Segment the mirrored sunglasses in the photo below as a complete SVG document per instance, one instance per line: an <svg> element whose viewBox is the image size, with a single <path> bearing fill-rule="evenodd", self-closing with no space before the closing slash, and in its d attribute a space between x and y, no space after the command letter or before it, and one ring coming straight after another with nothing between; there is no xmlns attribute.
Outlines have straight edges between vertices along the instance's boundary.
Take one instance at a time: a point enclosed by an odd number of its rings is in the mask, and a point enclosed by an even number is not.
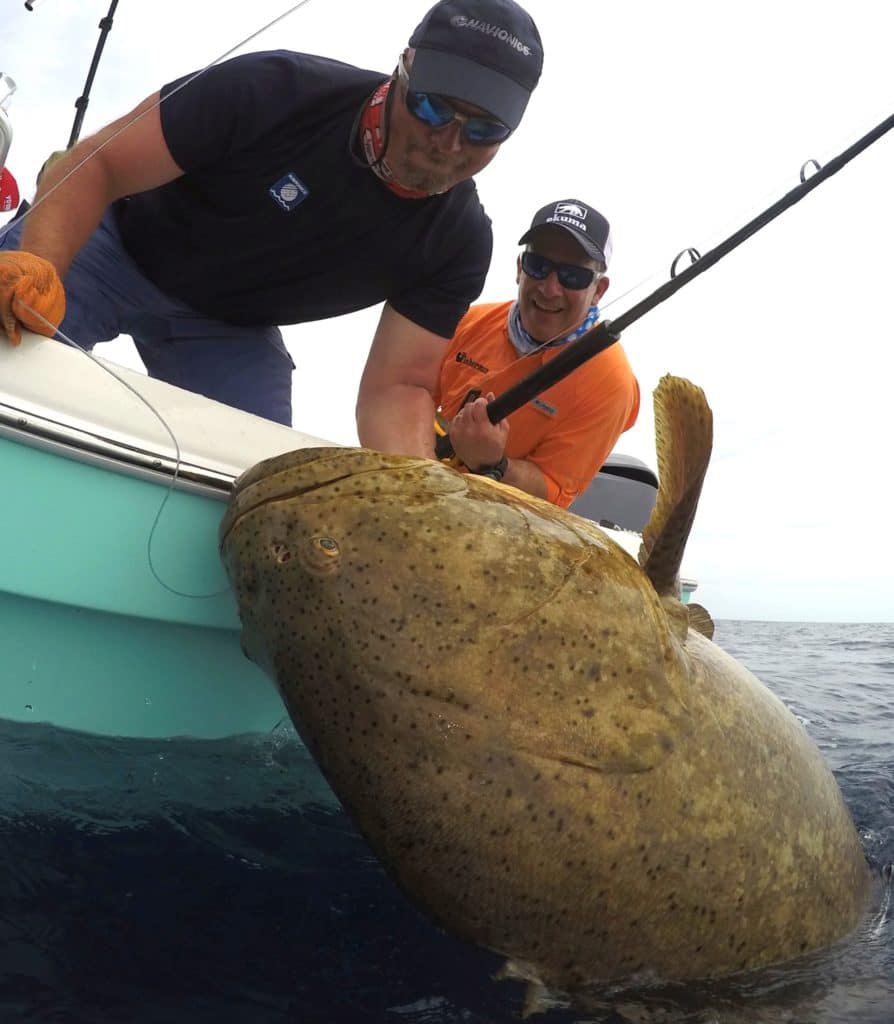
<svg viewBox="0 0 894 1024"><path fill-rule="evenodd" d="M495 145L504 142L512 134L512 129L499 120L477 115L468 115L460 112L446 99L439 95L409 90L409 77L402 55L398 65L399 78L405 88L406 106L413 117L432 128L441 129L456 121L460 122L463 141L473 145Z"/></svg>
<svg viewBox="0 0 894 1024"><path fill-rule="evenodd" d="M555 270L560 285L564 288L572 290L581 290L587 288L593 281L598 272L593 269L572 264L556 263L535 252L527 250L521 254L521 263L523 271L529 276L538 280L544 280Z"/></svg>

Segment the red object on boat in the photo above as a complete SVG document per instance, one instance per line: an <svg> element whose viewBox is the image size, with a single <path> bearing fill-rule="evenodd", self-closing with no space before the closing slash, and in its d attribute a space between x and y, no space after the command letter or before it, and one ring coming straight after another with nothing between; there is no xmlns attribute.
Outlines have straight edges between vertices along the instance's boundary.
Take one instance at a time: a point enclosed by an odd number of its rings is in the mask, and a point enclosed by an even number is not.
<svg viewBox="0 0 894 1024"><path fill-rule="evenodd" d="M9 212L17 208L19 204L20 198L19 192L16 180L12 174L8 169L4 168L0 172L0 212Z"/></svg>

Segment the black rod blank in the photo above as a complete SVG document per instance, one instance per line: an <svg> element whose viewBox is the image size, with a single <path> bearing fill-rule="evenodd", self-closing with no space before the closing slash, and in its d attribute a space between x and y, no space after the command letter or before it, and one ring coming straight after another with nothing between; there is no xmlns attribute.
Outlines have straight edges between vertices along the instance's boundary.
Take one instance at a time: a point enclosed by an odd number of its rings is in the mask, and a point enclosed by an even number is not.
<svg viewBox="0 0 894 1024"><path fill-rule="evenodd" d="M894 127L894 113L806 179L802 176L801 183L757 216L614 320L601 322L578 339L570 343L555 357L518 382L488 405L488 418L493 424L500 421L618 340L622 331L674 294L692 280L712 267L722 258L808 194Z"/></svg>

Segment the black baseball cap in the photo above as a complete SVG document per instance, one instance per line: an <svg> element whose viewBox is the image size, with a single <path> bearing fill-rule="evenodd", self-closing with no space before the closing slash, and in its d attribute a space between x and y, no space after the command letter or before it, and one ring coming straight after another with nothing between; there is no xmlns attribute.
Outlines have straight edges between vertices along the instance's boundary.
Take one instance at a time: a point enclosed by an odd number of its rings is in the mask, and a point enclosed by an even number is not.
<svg viewBox="0 0 894 1024"><path fill-rule="evenodd" d="M530 227L519 240L519 245L524 245L530 242L539 228L549 225L561 228L570 233L592 259L602 262L607 268L612 252L612 241L610 225L606 218L594 208L576 199L566 199L545 205L535 214Z"/></svg>
<svg viewBox="0 0 894 1024"><path fill-rule="evenodd" d="M409 75L409 88L414 91L441 94L482 108L514 130L518 127L531 94L539 81L543 59L542 43L536 25L528 13L513 0L442 0L429 10L410 38L409 45L416 50Z"/></svg>

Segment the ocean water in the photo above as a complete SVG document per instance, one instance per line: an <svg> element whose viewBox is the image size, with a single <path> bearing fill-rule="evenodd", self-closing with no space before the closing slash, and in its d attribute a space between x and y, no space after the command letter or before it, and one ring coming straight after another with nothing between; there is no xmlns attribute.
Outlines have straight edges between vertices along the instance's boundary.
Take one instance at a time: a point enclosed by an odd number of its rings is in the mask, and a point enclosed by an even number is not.
<svg viewBox="0 0 894 1024"><path fill-rule="evenodd" d="M218 742L120 741L0 722L0 1021L93 1024L504 1024L521 1020L524 992L519 982L495 980L500 958L450 938L423 918L391 883L339 807L288 724L269 735ZM554 1005L528 1020L545 1024L851 1024L894 1024L894 916L889 865L894 861L894 626L721 622L714 640L756 673L805 724L839 781L878 881L878 896L858 931L834 948L788 965L724 984L594 992L578 1005Z"/></svg>

